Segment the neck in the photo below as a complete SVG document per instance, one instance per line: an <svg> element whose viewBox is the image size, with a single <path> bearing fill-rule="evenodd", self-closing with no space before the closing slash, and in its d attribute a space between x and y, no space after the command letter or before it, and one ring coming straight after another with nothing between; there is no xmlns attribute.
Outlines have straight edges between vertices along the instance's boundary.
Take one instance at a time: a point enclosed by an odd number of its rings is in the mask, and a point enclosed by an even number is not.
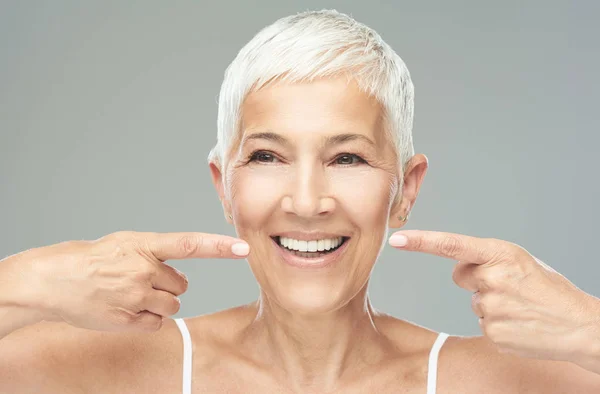
<svg viewBox="0 0 600 394"><path fill-rule="evenodd" d="M257 309L256 317L246 331L245 340L261 349L255 353L266 359L268 364L272 364L282 372L286 379L300 391L317 386L322 391L334 387L343 376L350 374L356 369L360 368L356 360L381 356L380 350L384 341L373 321L374 312L367 298L366 286L353 300L343 307L334 311L315 315L302 315L285 310L262 294L256 305Z"/></svg>

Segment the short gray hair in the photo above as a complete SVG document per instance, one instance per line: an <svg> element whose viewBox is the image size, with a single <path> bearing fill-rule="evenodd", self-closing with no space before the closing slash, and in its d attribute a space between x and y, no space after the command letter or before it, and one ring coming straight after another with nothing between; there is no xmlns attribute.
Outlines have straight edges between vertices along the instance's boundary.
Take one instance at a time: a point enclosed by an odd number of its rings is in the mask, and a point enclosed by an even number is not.
<svg viewBox="0 0 600 394"><path fill-rule="evenodd" d="M376 98L384 110L384 116L387 132L396 145L397 156L401 172L414 153L412 134L414 103L414 87L405 63L395 52L374 30L346 15L335 10L305 11L304 12L282 18L259 31L240 51L226 70L219 97L217 143L209 153L208 160L223 165L228 159L229 149L239 130L242 104L247 95L266 86L274 81L305 82L318 78L347 74L356 80L360 89ZM400 186L402 186L402 172Z"/></svg>

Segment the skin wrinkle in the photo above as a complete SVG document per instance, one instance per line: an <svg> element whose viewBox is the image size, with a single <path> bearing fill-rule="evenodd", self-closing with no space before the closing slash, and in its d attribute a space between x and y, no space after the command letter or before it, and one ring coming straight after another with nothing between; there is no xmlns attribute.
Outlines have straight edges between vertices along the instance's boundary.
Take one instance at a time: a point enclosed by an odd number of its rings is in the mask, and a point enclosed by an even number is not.
<svg viewBox="0 0 600 394"><path fill-rule="evenodd" d="M380 111L377 118L377 127L383 132L377 134L378 146L387 146L389 144L395 147L396 143L394 138L394 134L390 129L389 124L388 115L384 108L371 94L360 89L362 93L369 95L369 101L367 105L375 107ZM232 139L230 146L226 153L227 160L219 166L226 169L224 183L227 183L227 179L230 179L229 163L235 155L239 159L241 144L244 135L251 130L244 127L244 105L239 110L239 124L238 131ZM395 165L389 166L390 173L395 174L397 180L401 183L402 179L399 175L404 169L397 151L394 147L391 151L393 155ZM344 79L348 86L352 86L357 87L354 75L362 69L357 69L352 72L348 71L343 73L330 76L331 78L340 80ZM294 80L289 82L293 84L315 82L313 81L327 80L327 77L323 77L313 80ZM267 88L264 85L259 88L254 87L248 94L256 93ZM273 82L283 83L286 81L276 77Z"/></svg>
<svg viewBox="0 0 600 394"><path fill-rule="evenodd" d="M376 366L388 360L397 349L377 324L379 313L372 308L367 293L369 279L378 256L385 244L390 217L397 214L402 205L394 202L399 186L399 171L394 146L384 132L380 105L356 86L340 78L304 84L275 84L249 95L243 104L240 136L223 176L215 164L211 168L225 210L232 214L238 236L250 243L249 266L259 284L260 296L255 306L257 315L239 335L238 346L259 365L266 365L291 388L298 391L313 389L331 390L364 375L367 367ZM320 230L351 235L347 249L340 260L327 269L313 271L294 268L281 261L270 238L270 234L291 230ZM346 153L364 158L369 164L356 161L349 165L336 163L337 158ZM248 161L249 156L258 150L272 154L273 162ZM341 134L360 134L365 138L334 137ZM261 136L267 138L248 138L257 133L277 133ZM324 144L330 138L339 140L337 145Z"/></svg>

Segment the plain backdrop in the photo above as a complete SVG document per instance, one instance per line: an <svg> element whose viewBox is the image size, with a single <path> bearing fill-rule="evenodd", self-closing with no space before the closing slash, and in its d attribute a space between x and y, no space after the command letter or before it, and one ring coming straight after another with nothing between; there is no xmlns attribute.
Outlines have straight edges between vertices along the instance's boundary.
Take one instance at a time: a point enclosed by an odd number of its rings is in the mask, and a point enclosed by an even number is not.
<svg viewBox="0 0 600 394"><path fill-rule="evenodd" d="M598 115L600 55L598 46L600 5L594 1L278 1L15 1L0 1L0 258L33 247L76 239L94 239L118 230L157 231L200 231L235 235L234 229L227 225L209 175L206 156L216 140L217 99L225 68L258 30L284 16L310 9L335 8L374 28L396 50L409 67L416 89L414 140L416 152L426 154L431 164L406 229L425 229L504 239L519 244L589 293L600 296L597 222L600 218L598 148L600 144ZM471 293L454 285L451 275L455 260L395 250L387 246L372 275L369 293L376 308L426 327L456 335L480 335L477 319L470 307ZM254 301L258 287L245 260L193 260L168 262L188 275L191 283L176 317L190 317Z"/></svg>

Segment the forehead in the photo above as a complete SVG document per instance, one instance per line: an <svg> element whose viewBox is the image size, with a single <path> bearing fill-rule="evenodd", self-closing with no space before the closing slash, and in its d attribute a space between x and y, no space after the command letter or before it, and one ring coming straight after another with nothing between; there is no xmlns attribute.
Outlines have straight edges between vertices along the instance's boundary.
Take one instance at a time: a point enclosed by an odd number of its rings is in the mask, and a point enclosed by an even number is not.
<svg viewBox="0 0 600 394"><path fill-rule="evenodd" d="M327 134L331 134L350 131L365 134L377 140L382 134L379 130L382 124L382 108L376 99L361 91L355 81L343 77L333 79L321 79L306 83L284 83L280 82L249 94L242 105L241 129L242 133L257 129L269 129L279 133Z"/></svg>

